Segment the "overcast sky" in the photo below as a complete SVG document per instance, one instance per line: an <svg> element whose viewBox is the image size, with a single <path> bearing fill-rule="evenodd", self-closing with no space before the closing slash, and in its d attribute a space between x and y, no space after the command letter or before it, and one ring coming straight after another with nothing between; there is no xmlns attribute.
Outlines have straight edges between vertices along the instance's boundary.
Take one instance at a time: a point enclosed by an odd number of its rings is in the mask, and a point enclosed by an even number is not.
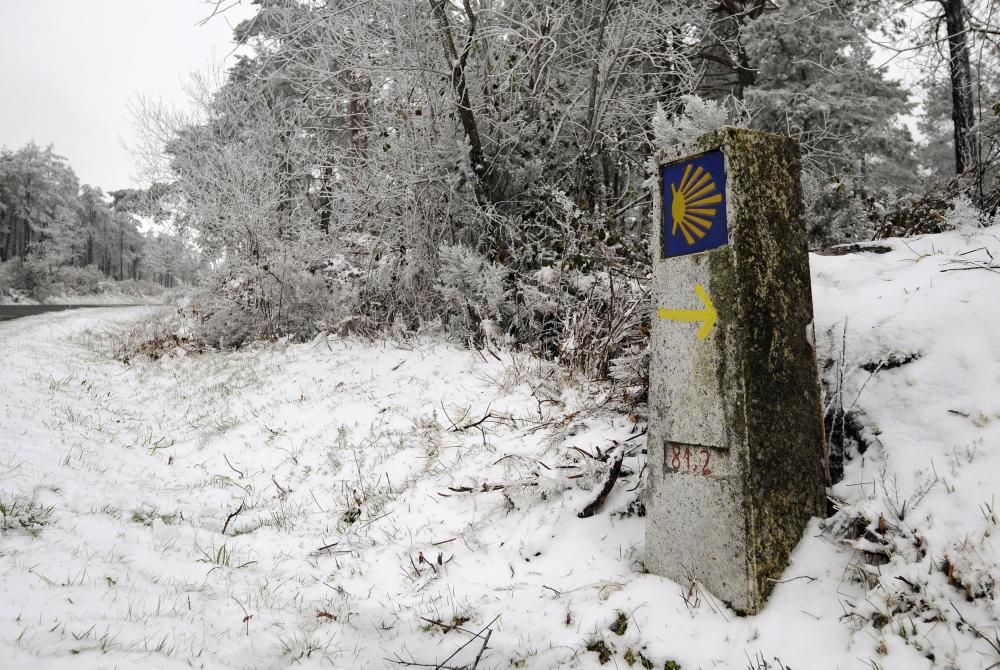
<svg viewBox="0 0 1000 670"><path fill-rule="evenodd" d="M182 86L189 73L231 63L231 25L253 13L248 1L202 26L196 25L212 13L212 5L200 0L0 0L0 146L15 150L33 139L39 146L54 144L56 152L66 157L81 181L109 190L137 185L132 158L122 144L133 144L134 134L126 105L138 95L184 105Z"/></svg>

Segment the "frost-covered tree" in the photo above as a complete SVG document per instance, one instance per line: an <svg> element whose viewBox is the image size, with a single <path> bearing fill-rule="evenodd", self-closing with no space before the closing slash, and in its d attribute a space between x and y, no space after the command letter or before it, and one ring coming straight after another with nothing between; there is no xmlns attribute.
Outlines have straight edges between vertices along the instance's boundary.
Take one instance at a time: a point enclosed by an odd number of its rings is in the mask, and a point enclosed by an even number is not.
<svg viewBox="0 0 1000 670"><path fill-rule="evenodd" d="M78 241L74 225L73 211L78 187L77 178L63 157L56 154L52 146L43 149L32 143L16 151L0 150L0 246L0 262L15 258L25 259L31 254L46 257L50 265L60 265L70 261Z"/></svg>
<svg viewBox="0 0 1000 670"><path fill-rule="evenodd" d="M324 295L336 295L332 321L411 329L435 320L473 336L485 319L498 331L558 353L568 317L565 307L588 294L581 286L603 286L600 295L613 294L608 281L578 283L579 273L644 273L648 222L645 159L651 148L650 120L658 105L676 110L680 95L693 89L699 74L691 59L705 29L708 3L663 3L650 0L462 1L297 2L290 0L259 0L256 16L236 27L236 38L250 49L197 119L181 124L167 144L183 209L219 261L216 286L232 305L235 292L259 287L239 304L284 330L279 318ZM456 263L462 268L489 268L487 284L443 266ZM471 285L482 304L461 304L455 287Z"/></svg>
<svg viewBox="0 0 1000 670"><path fill-rule="evenodd" d="M997 28L997 10L995 0L897 0L888 4L887 19L880 26L894 36L900 53L915 53L921 68L930 74L927 78L932 107L929 111L932 116L938 116L939 94L943 82L947 93L947 107L951 136L948 142L953 152L952 171L959 175L979 169L984 141L979 124L990 116L994 102L988 99L981 75L995 71L1000 61L1000 32Z"/></svg>
<svg viewBox="0 0 1000 670"><path fill-rule="evenodd" d="M798 138L802 151L811 236L814 244L827 244L870 235L883 201L890 200L893 192L914 182L915 168L912 137L898 118L909 110L907 90L872 64L872 52L858 25L873 25L873 6L838 0L786 0L745 27L743 34L747 56L755 71L755 84L745 90L745 100L752 113L754 127Z"/></svg>
<svg viewBox="0 0 1000 670"><path fill-rule="evenodd" d="M96 291L105 278L123 279L140 277L142 268L143 239L138 231L136 219L126 212L114 211L110 200L99 188L79 184L71 167L49 147L43 150L32 143L18 150L0 152L0 261L8 262L4 274L4 288L16 288L44 293L50 290L85 293Z"/></svg>
<svg viewBox="0 0 1000 670"><path fill-rule="evenodd" d="M927 70L923 108L919 123L919 129L924 137L920 152L921 164L934 179L933 188L942 188L953 195L960 191L988 215L994 214L1000 204L1000 137L997 132L997 106L1000 101L1000 77L997 73L1000 66L1000 48L988 41L988 35L974 33L979 47L973 51L975 56L971 73L973 96L973 121L968 136L974 144L975 161L956 177L957 156L955 148L955 134L953 88L950 78L950 70L944 63L932 58Z"/></svg>

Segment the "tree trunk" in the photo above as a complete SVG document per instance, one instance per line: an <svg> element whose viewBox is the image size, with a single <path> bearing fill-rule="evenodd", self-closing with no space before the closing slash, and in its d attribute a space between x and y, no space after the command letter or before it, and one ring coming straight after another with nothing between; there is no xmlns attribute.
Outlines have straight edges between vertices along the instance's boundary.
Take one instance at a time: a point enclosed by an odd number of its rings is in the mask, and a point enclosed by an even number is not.
<svg viewBox="0 0 1000 670"><path fill-rule="evenodd" d="M32 241L31 236L31 226L27 219L24 219L21 226L22 230L22 236L20 252L20 256L22 260L27 259L28 251Z"/></svg>
<svg viewBox="0 0 1000 670"><path fill-rule="evenodd" d="M971 130L975 122L973 104L970 62L964 13L965 11L964 0L941 0L948 33L950 78L952 91L952 113L957 174L961 174L975 167L978 162L977 143Z"/></svg>
<svg viewBox="0 0 1000 670"><path fill-rule="evenodd" d="M12 223L12 214L8 214L7 218L6 226L0 234L0 255L0 262L6 261L9 257L8 247L13 232Z"/></svg>
<svg viewBox="0 0 1000 670"><path fill-rule="evenodd" d="M446 0L430 0L432 10L441 30L441 38L447 60L452 67L452 86L458 101L458 116L469 141L469 157L473 172L477 179L477 199L484 200L484 189L486 185L486 167L483 149L476 119L472 109L466 76L466 65L477 21L468 0L463 1L469 20L469 28L462 54L458 53L452 35L446 9Z"/></svg>
<svg viewBox="0 0 1000 670"><path fill-rule="evenodd" d="M722 0L713 11L718 15L711 23L707 41L696 55L706 62L706 70L699 87L705 96L720 100L729 94L742 101L747 90L756 84L757 71L749 59L741 32L746 24L759 18L766 9L766 0Z"/></svg>
<svg viewBox="0 0 1000 670"><path fill-rule="evenodd" d="M320 217L319 226L322 233L327 234L329 233L332 214L334 171L332 165L325 165L322 170L319 199L320 209Z"/></svg>
<svg viewBox="0 0 1000 670"><path fill-rule="evenodd" d="M371 92L371 80L363 77L353 72L349 72L347 76L349 97L348 110L348 133L353 157L362 160L367 158L367 142L363 120L365 115L368 111L365 97Z"/></svg>

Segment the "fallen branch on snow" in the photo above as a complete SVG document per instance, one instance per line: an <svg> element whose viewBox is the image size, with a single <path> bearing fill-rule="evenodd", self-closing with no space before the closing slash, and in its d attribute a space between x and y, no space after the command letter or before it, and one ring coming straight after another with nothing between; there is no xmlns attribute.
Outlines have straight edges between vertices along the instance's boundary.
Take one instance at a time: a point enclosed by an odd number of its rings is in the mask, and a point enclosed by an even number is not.
<svg viewBox="0 0 1000 670"><path fill-rule="evenodd" d="M610 457L612 463L607 477L597 494L583 509L578 515L579 518L588 518L594 515L601 507L613 488L621 472L622 464L625 453L625 449L623 444L615 442L615 448Z"/></svg>

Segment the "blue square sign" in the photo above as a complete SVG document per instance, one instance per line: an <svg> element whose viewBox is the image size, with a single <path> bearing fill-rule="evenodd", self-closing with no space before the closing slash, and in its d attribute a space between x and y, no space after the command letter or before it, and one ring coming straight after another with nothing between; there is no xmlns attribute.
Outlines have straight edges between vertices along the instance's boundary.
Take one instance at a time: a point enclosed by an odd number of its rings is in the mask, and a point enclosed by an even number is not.
<svg viewBox="0 0 1000 670"><path fill-rule="evenodd" d="M723 154L720 149L682 161L661 167L663 256L667 258L697 253L728 245L728 233L726 203L726 174Z"/></svg>

